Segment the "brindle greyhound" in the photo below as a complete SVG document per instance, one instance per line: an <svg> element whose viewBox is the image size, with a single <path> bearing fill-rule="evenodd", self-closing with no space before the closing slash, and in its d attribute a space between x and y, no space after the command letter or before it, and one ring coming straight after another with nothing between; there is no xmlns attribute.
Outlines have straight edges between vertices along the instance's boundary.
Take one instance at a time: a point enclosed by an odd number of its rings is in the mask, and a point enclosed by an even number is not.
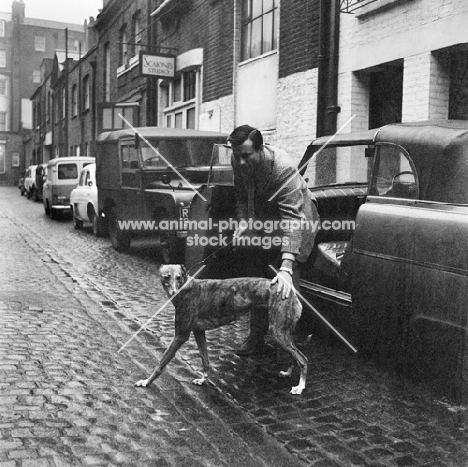
<svg viewBox="0 0 468 467"><path fill-rule="evenodd" d="M289 298L284 299L276 293L276 285L271 285L269 279L255 278L239 278L220 280L192 280L181 290L187 279L185 268L180 265L165 265L160 268L161 282L168 296L171 297L180 291L173 299L175 310L175 335L170 345L165 352L159 364L148 378L137 382L136 386L147 387L159 376L178 350L189 338L191 332L193 331L200 354L203 366L203 377L193 380L194 384L201 385L207 380L210 367L206 342L205 331L228 324L250 311L259 312L269 312L269 329L274 341L290 355L300 368L300 380L298 386L292 387L291 394L301 394L305 387L307 372L307 358L296 347L292 338L292 333L301 314L302 306L296 295L292 293ZM293 364L284 372L280 372L280 377L290 377L293 368Z"/></svg>

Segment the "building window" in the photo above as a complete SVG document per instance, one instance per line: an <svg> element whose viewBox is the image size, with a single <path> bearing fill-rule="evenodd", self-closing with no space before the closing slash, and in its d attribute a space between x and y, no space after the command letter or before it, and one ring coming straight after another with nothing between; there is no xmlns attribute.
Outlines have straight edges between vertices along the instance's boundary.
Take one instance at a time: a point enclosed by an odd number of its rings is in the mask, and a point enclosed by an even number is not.
<svg viewBox="0 0 468 467"><path fill-rule="evenodd" d="M45 36L39 35L35 35L35 50L38 51L42 51L42 52L46 50L46 41Z"/></svg>
<svg viewBox="0 0 468 467"><path fill-rule="evenodd" d="M4 174L6 170L5 167L5 144L0 144L0 173Z"/></svg>
<svg viewBox="0 0 468 467"><path fill-rule="evenodd" d="M106 43L104 47L104 101L109 103L110 99L110 44Z"/></svg>
<svg viewBox="0 0 468 467"><path fill-rule="evenodd" d="M6 80L0 80L0 95L6 96L5 95L7 94L6 87Z"/></svg>
<svg viewBox="0 0 468 467"><path fill-rule="evenodd" d="M7 130L6 126L7 118L7 113L5 112L0 112L0 131L5 131Z"/></svg>
<svg viewBox="0 0 468 467"><path fill-rule="evenodd" d="M188 128L195 129L197 126L197 105L199 74L198 70L193 70L182 73L170 82L166 82L161 85L161 92L164 126L178 128Z"/></svg>
<svg viewBox="0 0 468 467"><path fill-rule="evenodd" d="M0 37L5 37L5 22L4 20L0 20Z"/></svg>
<svg viewBox="0 0 468 467"><path fill-rule="evenodd" d="M6 68L6 51L4 50L0 50L0 67Z"/></svg>
<svg viewBox="0 0 468 467"><path fill-rule="evenodd" d="M245 60L256 57L276 49L277 45L278 11L278 0L248 0L243 0L242 15L242 54L241 59Z"/></svg>
<svg viewBox="0 0 468 467"><path fill-rule="evenodd" d="M120 61L119 65L126 65L128 62L129 56L128 58L129 53L128 42L128 37L126 25L120 29L119 37L120 39Z"/></svg>
<svg viewBox="0 0 468 467"><path fill-rule="evenodd" d="M50 121L50 117L52 108L52 96L50 91L49 90L47 101L47 112L46 119L48 123Z"/></svg>
<svg viewBox="0 0 468 467"><path fill-rule="evenodd" d="M90 90L89 81L89 77L88 75L84 77L83 82L83 111L88 110L90 107Z"/></svg>
<svg viewBox="0 0 468 467"><path fill-rule="evenodd" d="M66 90L64 87L62 90L62 119L65 119L66 117Z"/></svg>
<svg viewBox="0 0 468 467"><path fill-rule="evenodd" d="M72 115L73 117L77 116L78 112L78 101L77 96L78 98L77 91L77 86L76 84L72 86Z"/></svg>
<svg viewBox="0 0 468 467"><path fill-rule="evenodd" d="M34 70L33 71L33 83L41 83L41 70L36 70L38 69Z"/></svg>
<svg viewBox="0 0 468 467"><path fill-rule="evenodd" d="M134 56L138 55L141 49L141 47L142 39L141 16L140 12L138 12L134 15L133 20L132 41L135 45L131 46L133 47L133 56Z"/></svg>

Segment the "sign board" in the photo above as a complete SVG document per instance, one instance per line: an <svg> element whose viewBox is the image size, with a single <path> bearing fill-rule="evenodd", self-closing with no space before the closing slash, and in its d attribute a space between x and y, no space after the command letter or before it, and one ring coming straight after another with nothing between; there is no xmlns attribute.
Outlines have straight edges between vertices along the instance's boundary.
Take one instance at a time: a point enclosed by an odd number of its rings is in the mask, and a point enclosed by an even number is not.
<svg viewBox="0 0 468 467"><path fill-rule="evenodd" d="M140 75L143 76L161 78L174 78L175 74L175 56L164 54L152 54L140 51Z"/></svg>

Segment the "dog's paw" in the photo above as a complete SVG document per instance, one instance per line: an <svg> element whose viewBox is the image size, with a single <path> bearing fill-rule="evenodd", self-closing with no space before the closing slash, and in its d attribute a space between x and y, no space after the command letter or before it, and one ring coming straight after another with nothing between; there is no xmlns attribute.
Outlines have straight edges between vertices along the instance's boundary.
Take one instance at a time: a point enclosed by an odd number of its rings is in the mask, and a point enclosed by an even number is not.
<svg viewBox="0 0 468 467"><path fill-rule="evenodd" d="M139 380L139 381L135 383L135 386L140 387L148 387L149 383L149 380L147 379L143 380Z"/></svg>
<svg viewBox="0 0 468 467"><path fill-rule="evenodd" d="M302 394L304 387L303 387L299 385L291 388L290 394Z"/></svg>
<svg viewBox="0 0 468 467"><path fill-rule="evenodd" d="M204 384L206 382L206 378L197 378L192 381L192 384L200 386Z"/></svg>

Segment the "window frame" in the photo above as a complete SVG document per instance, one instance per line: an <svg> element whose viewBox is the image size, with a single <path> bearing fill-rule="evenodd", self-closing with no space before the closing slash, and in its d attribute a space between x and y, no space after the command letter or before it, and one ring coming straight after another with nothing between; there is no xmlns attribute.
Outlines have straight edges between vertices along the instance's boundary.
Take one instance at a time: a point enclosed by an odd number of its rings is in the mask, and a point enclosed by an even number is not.
<svg viewBox="0 0 468 467"><path fill-rule="evenodd" d="M72 87L71 92L71 96L72 118L77 116L78 114L78 89L77 84L73 84Z"/></svg>
<svg viewBox="0 0 468 467"><path fill-rule="evenodd" d="M86 75L83 79L83 104L82 102L83 108L83 112L84 112L90 109L90 86L89 75Z"/></svg>
<svg viewBox="0 0 468 467"><path fill-rule="evenodd" d="M0 131L8 131L7 124L7 112L5 111L0 111Z"/></svg>
<svg viewBox="0 0 468 467"><path fill-rule="evenodd" d="M5 20L0 20L0 37L5 37L6 29L6 24Z"/></svg>
<svg viewBox="0 0 468 467"><path fill-rule="evenodd" d="M7 64L6 50L4 49L0 49L0 68L6 68Z"/></svg>
<svg viewBox="0 0 468 467"><path fill-rule="evenodd" d="M46 50L46 37L43 35L35 34L34 39L34 43L35 45L34 50L40 52L45 52Z"/></svg>
<svg viewBox="0 0 468 467"><path fill-rule="evenodd" d="M278 39L279 13L279 0L270 0L272 6L269 10L264 10L264 5L262 0L260 14L253 12L254 8L253 3L256 0L243 0L241 16L241 62L252 59L257 58L261 56L278 50ZM253 26L258 20L260 23L260 41L259 45L260 49L258 53L252 50L253 46L252 37ZM269 40L272 47L266 50L264 32L265 18L270 14L272 15L271 34Z"/></svg>
<svg viewBox="0 0 468 467"><path fill-rule="evenodd" d="M189 70L183 71L177 75L174 80L166 81L162 81L160 85L162 98L164 101L162 106L163 126L169 128L189 128L198 129L198 111L200 96L200 68L198 67ZM176 93L176 83L180 83L180 99ZM179 117L182 125L176 125ZM190 124L193 120L193 125Z"/></svg>
<svg viewBox="0 0 468 467"><path fill-rule="evenodd" d="M119 33L120 44L119 53L119 66L126 65L128 64L130 58L129 55L129 50L127 25L125 24L120 28Z"/></svg>

